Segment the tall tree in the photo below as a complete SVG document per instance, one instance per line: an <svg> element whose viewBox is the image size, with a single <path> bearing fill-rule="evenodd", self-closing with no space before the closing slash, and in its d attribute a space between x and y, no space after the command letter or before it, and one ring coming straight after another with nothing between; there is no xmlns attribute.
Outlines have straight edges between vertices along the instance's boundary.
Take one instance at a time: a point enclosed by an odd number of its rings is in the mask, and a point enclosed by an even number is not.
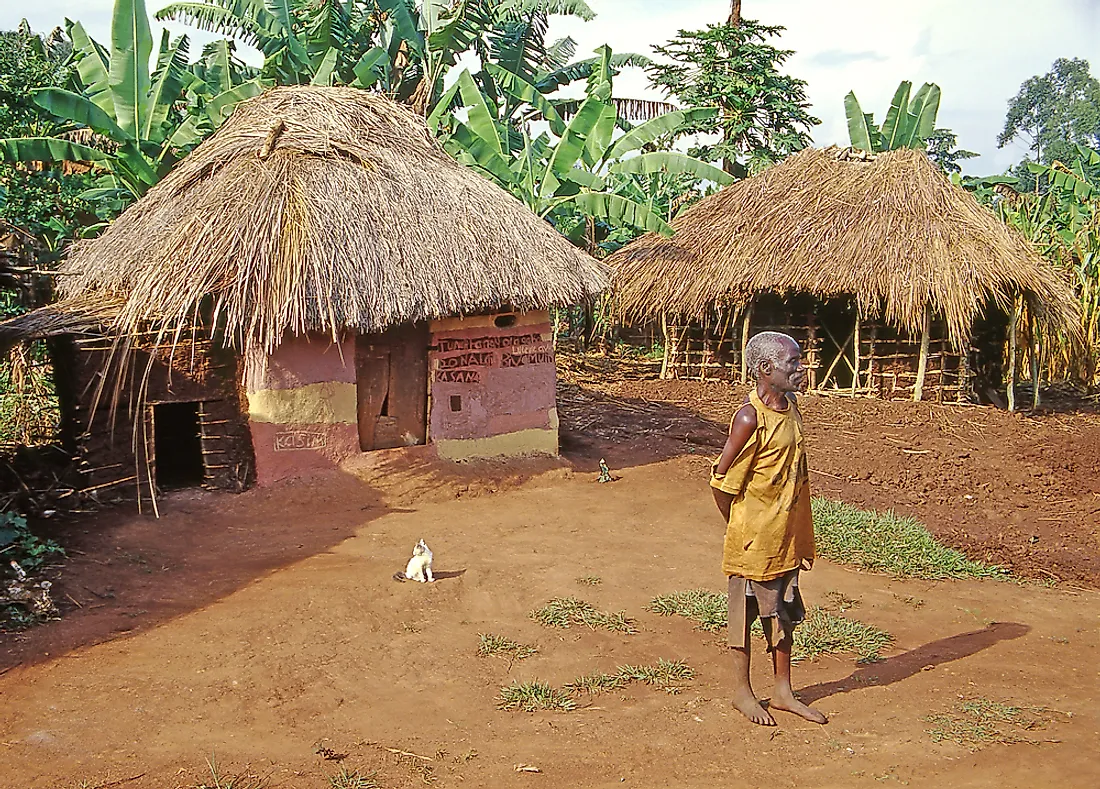
<svg viewBox="0 0 1100 789"><path fill-rule="evenodd" d="M978 157L979 153L957 148L957 136L952 130L944 128L937 128L925 139L926 151L929 158L946 173L960 173L962 168L959 162L969 159Z"/></svg>
<svg viewBox="0 0 1100 789"><path fill-rule="evenodd" d="M1100 148L1100 82L1091 75L1089 63L1084 59L1057 59L1047 74L1030 78L1022 84L1016 96L1010 100L1003 130L996 140L1001 149L1018 138L1026 144L1032 161L1049 164L1055 161L1070 161L1077 155L1076 144Z"/></svg>
<svg viewBox="0 0 1100 789"><path fill-rule="evenodd" d="M734 5L729 23L709 26L701 31L681 31L667 44L653 49L673 62L650 65L647 69L652 85L687 107L719 107L719 115L685 131L689 133L719 132L723 137L717 144L701 146L691 152L708 161L723 161L726 171L739 175L755 172L810 144L809 131L821 121L810 114L805 81L781 73L780 68L794 52L770 45L769 39L779 36L784 28L743 19L733 22L733 10L739 12L739 4Z"/></svg>

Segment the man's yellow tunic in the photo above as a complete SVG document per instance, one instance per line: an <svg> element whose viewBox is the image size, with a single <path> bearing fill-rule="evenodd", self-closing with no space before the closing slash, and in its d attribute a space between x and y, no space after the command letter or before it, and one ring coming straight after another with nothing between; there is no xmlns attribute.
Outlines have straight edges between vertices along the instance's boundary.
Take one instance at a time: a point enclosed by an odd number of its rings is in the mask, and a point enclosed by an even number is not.
<svg viewBox="0 0 1100 789"><path fill-rule="evenodd" d="M801 417L792 399L786 411L778 411L763 404L754 388L750 395L750 402L756 410L758 427L725 475L712 474L711 486L734 496L724 544L723 569L726 574L754 581L769 581L796 569L810 567L815 557L815 550L808 474Z"/></svg>

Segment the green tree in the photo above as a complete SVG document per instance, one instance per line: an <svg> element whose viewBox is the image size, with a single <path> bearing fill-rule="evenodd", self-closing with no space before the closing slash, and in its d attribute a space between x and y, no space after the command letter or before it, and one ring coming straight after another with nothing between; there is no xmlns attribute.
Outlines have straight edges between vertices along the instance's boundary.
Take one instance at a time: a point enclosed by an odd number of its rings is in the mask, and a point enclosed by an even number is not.
<svg viewBox="0 0 1100 789"><path fill-rule="evenodd" d="M707 161L724 161L726 170L741 175L755 172L810 144L809 131L821 121L810 114L805 81L781 73L780 68L794 52L770 45L768 40L780 35L784 28L742 19L735 21L731 17L731 23L710 26L700 31L682 31L667 44L653 49L673 62L652 64L647 70L652 85L687 107L719 107L720 114L685 131L689 133L721 132L720 142L693 150L694 154Z"/></svg>
<svg viewBox="0 0 1100 789"><path fill-rule="evenodd" d="M943 128L935 129L925 140L927 156L946 173L960 173L961 169L960 161L978 157L979 153L957 148L957 135L949 129Z"/></svg>
<svg viewBox="0 0 1100 789"><path fill-rule="evenodd" d="M1003 130L996 140L1001 149L1018 138L1026 144L1032 161L1049 164L1057 160L1069 161L1077 157L1077 144L1095 148L1100 146L1100 82L1090 74L1089 62L1082 59L1057 59L1047 74L1030 78L1022 84L1016 96L1010 100Z"/></svg>
<svg viewBox="0 0 1100 789"><path fill-rule="evenodd" d="M876 127L872 113L864 113L853 91L846 95L844 102L850 138L852 147L870 152L879 152L905 148L925 149L928 140L934 136L941 94L940 88L932 83L925 83L911 96L912 82L902 81L896 91L883 123Z"/></svg>

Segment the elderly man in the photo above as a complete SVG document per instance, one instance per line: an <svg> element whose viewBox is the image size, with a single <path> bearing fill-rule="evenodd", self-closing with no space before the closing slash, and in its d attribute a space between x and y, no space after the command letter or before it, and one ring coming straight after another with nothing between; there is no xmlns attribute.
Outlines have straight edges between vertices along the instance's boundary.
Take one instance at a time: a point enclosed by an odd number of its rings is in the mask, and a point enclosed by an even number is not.
<svg viewBox="0 0 1100 789"><path fill-rule="evenodd" d="M727 442L712 470L711 484L716 503L727 524L722 568L729 578L729 642L734 660L735 684L734 706L755 724L775 726L770 710L788 711L816 723L826 723L826 716L796 699L790 683L791 653L794 629L806 615L798 588L799 570L811 568L815 554L809 486L801 419L794 393L802 387L805 377L800 346L792 337L774 332L762 332L753 337L746 346L746 367L757 383L733 418ZM775 688L767 711L761 705L750 686L750 625L759 616L775 671Z"/></svg>

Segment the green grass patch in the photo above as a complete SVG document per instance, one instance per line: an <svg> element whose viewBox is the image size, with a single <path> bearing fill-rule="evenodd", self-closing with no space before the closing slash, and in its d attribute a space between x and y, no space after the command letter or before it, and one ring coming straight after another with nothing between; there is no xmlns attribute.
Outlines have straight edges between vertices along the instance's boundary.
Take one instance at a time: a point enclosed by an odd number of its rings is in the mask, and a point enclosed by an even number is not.
<svg viewBox="0 0 1100 789"><path fill-rule="evenodd" d="M1044 728L1051 720L1048 709L1040 708L1028 708L1018 707L981 697L960 700L950 713L930 716L926 720L931 727L925 730L933 742L953 742L972 751L992 743L1002 743L1007 744L1031 741L1024 733Z"/></svg>
<svg viewBox="0 0 1100 789"><path fill-rule="evenodd" d="M521 710L529 712L540 710L570 711L576 708L576 703L572 696L567 692L556 689L549 685L536 680L528 682L515 681L510 685L501 689L498 699L498 709L507 710Z"/></svg>
<svg viewBox="0 0 1100 789"><path fill-rule="evenodd" d="M816 497L812 501L817 551L832 561L903 578L916 578L932 580L966 578L1005 578L1009 574L1004 569L967 558L961 551L940 544L921 523L913 518L900 516L891 511L881 513L859 509L843 502Z"/></svg>
<svg viewBox="0 0 1100 789"><path fill-rule="evenodd" d="M679 615L697 622L697 629L709 632L715 632L727 626L728 616L728 604L727 595L700 589L696 589L655 597L647 607L647 610L664 616Z"/></svg>
<svg viewBox="0 0 1100 789"><path fill-rule="evenodd" d="M503 656L515 660L522 660L535 654L539 651L535 646L516 642L503 636L492 634L479 634L479 645L477 651L477 656Z"/></svg>
<svg viewBox="0 0 1100 789"><path fill-rule="evenodd" d="M860 661L871 662L880 659L880 651L893 642L892 634L871 625L831 613L823 608L815 607L807 611L806 620L796 628L792 650L792 661L796 662L828 654L854 654ZM728 600L725 594L699 589L659 596L653 599L647 609L664 616L679 615L697 622L697 629L714 633L726 627L728 620ZM757 620L752 627L753 633L763 638L763 629Z"/></svg>
<svg viewBox="0 0 1100 789"><path fill-rule="evenodd" d="M356 770L350 770L342 766L335 775L328 776L329 784L332 789L381 789L381 785L374 780L376 773L365 775Z"/></svg>
<svg viewBox="0 0 1100 789"><path fill-rule="evenodd" d="M677 693L681 690L679 683L694 679L694 671L683 661L668 661L662 658L655 666L647 665L638 666L626 665L619 667L615 674L599 673L579 677L565 686L566 690L577 693L586 693L592 695L621 689L632 683L639 683L658 688L670 693Z"/></svg>
<svg viewBox="0 0 1100 789"><path fill-rule="evenodd" d="M534 611L530 615L532 619L547 627L568 628L574 625L583 625L593 629L603 629L611 631L632 634L637 632L634 620L622 612L601 612L588 602L574 598L553 598L543 607Z"/></svg>

